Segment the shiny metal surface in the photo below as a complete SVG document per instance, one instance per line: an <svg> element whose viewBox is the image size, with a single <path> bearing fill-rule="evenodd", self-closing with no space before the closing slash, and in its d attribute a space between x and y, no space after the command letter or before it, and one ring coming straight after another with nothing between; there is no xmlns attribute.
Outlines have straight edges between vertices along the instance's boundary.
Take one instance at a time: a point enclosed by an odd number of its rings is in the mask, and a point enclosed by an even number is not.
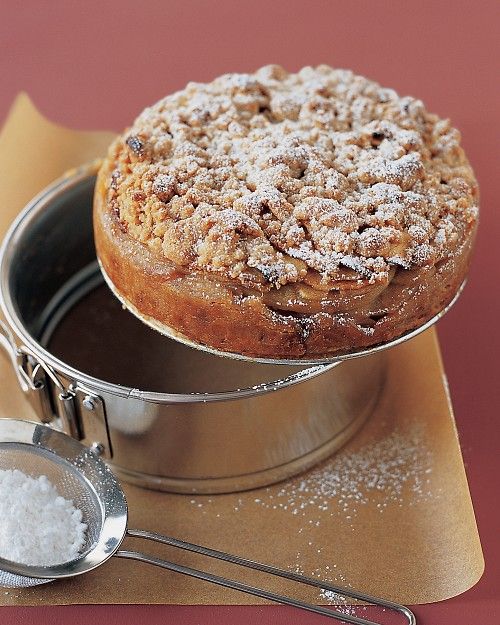
<svg viewBox="0 0 500 625"><path fill-rule="evenodd" d="M368 602L383 608L392 610L403 616L409 625L416 623L413 613L404 606L357 591L336 586L258 562L149 531L127 529L128 510L125 497L120 485L102 460L87 448L68 436L49 427L25 421L2 419L0 423L0 468L21 471L35 477L45 474L63 497L72 499L76 507L82 510L83 520L87 525L86 544L81 555L69 562L47 567L22 564L0 558L0 584L10 588L27 587L85 573L99 566L113 556L139 561L275 602L288 605L334 619L358 625L378 625L371 621L318 606L261 588L251 586L245 583L182 565L140 552L118 549L126 537L140 538L220 560L244 568L258 570L273 576L337 593L347 597Z"/></svg>
<svg viewBox="0 0 500 625"><path fill-rule="evenodd" d="M167 340L162 345L156 333L149 339L142 334L143 326L134 320L141 334L139 344L147 350L147 340L151 340L150 366L156 371L166 371L165 381L150 373L150 381L176 392L166 394L170 401L165 401L164 393L148 393L161 401L144 401L144 393L131 390L124 409L124 399L99 388L100 403L105 407L113 454L111 462L119 476L140 485L179 491L206 492L238 490L255 487L258 483L270 483L304 469L330 454L348 439L369 415L383 386L384 369L380 358L360 360L351 366L310 369L297 372L290 367L290 375L277 380L275 376L285 371L283 367L234 362L210 356ZM61 320L51 337L47 337L52 353L63 354L65 362L77 362L83 370L91 370L96 347L86 351L81 345L68 339L79 324L78 309L84 317L93 305L100 302L96 309L107 312L106 303L95 290L73 308L74 317ZM100 328L98 334L105 347L100 357L100 364L109 376L134 381L133 376L141 374L130 366L141 354L131 353L129 362L119 350L120 346L109 339L112 328ZM88 422L92 413L85 411L84 419L85 439L89 443ZM128 323L134 318L118 309L115 313L124 314L124 323ZM101 296L113 298L103 286ZM81 332L82 341L87 344L86 333ZM106 352L111 356L108 366ZM121 331L125 326L116 322ZM78 384L74 392L81 393Z"/></svg>
<svg viewBox="0 0 500 625"><path fill-rule="evenodd" d="M55 485L60 495L73 501L75 506L82 510L84 521L88 525L86 543L81 556L69 562L53 566L29 566L0 558L0 585L15 587L34 585L34 580L49 581L56 578L69 577L90 571L106 561L118 549L126 531L127 519L127 504L120 485L108 467L93 453L79 442L49 426L13 419L0 419L0 469L18 469L35 478L43 474Z"/></svg>
<svg viewBox="0 0 500 625"><path fill-rule="evenodd" d="M15 361L29 397L42 421L61 423L68 433L101 450L120 477L144 486L178 492L216 493L252 488L283 479L306 468L332 453L348 440L372 411L383 386L385 368L383 354L313 367L233 361L193 350L154 333L154 339L143 334L151 331L141 323L129 331L123 329L133 316L120 310L111 311L112 318L106 329L98 324L107 315L98 313L90 324L93 293L100 291L102 278L96 270L91 213L94 173L85 167L71 176L55 182L28 205L8 232L0 252L0 284L2 309L9 325L0 343L11 352L15 334ZM81 317L71 326L72 314L79 309ZM105 370L105 374L92 373L94 364ZM56 354L51 340L60 340ZM120 330L112 343L113 328Z"/></svg>

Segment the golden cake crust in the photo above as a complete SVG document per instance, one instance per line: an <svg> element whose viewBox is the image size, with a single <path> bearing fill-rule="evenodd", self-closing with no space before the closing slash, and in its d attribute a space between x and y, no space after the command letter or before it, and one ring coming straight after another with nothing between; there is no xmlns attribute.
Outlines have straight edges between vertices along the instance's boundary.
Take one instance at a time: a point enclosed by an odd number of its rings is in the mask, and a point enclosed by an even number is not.
<svg viewBox="0 0 500 625"><path fill-rule="evenodd" d="M460 135L447 121L427 112L420 101L404 97L350 72L322 66L290 74L278 66L268 66L251 75L232 74L220 77L210 84L193 84L142 112L130 130L114 142L100 170L95 194L94 215L96 245L100 262L119 295L145 317L218 350L260 357L311 358L344 354L391 340L427 321L449 303L465 278L477 220L477 182L459 143Z"/></svg>

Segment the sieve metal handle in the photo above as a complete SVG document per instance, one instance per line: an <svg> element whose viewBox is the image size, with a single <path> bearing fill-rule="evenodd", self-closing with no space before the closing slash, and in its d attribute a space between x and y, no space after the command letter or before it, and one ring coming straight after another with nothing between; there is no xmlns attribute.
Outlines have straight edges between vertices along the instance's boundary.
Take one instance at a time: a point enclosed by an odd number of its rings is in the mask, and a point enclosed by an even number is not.
<svg viewBox="0 0 500 625"><path fill-rule="evenodd" d="M147 539L156 542L228 562L235 565L260 571L275 576L310 586L319 588L346 597L367 602L376 606L392 610L402 615L408 625L416 625L416 617L407 607L354 590L344 588L265 564L156 533L143 530L128 529L126 535L130 537ZM330 618L340 620L355 625L380 625L373 621L347 614L331 609L315 605L284 595L279 594L207 572L178 564L139 552L126 550L119 550L115 555L122 558L135 560L222 586L278 603L292 606Z"/></svg>

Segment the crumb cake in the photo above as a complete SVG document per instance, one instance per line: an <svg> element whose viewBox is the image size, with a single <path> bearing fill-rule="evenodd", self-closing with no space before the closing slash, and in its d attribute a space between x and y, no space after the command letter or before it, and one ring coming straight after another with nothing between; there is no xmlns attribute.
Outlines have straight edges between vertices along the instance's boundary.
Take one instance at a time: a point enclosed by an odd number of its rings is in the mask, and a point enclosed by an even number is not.
<svg viewBox="0 0 500 625"><path fill-rule="evenodd" d="M278 66L267 66L252 74L226 74L207 84L193 83L145 110L128 130L112 144L97 177L94 205L94 230L99 261L114 291L132 311L161 331L172 333L216 350L264 358L322 358L350 353L392 340L422 325L449 304L465 279L477 222L478 186L460 143L460 134L448 121L426 111L420 100L400 95L352 72L321 66L290 73Z"/></svg>

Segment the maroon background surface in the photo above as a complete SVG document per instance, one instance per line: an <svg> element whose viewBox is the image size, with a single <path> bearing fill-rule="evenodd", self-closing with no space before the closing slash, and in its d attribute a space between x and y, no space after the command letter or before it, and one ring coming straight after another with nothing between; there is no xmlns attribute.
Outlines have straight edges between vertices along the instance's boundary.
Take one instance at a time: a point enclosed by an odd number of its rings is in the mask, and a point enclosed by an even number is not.
<svg viewBox="0 0 500 625"><path fill-rule="evenodd" d="M481 185L481 228L469 283L458 304L438 326L469 480L486 559L486 572L478 585L464 595L438 604L415 607L419 625L497 625L500 621L500 550L498 508L500 466L499 379L500 318L499 261L500 214L498 209L500 80L499 49L500 2L493 0L439 2L305 0L216 0L77 2L73 0L44 2L3 0L0 4L0 121L4 119L11 101L19 90L26 90L44 114L73 128L121 130L147 105L193 80L206 81L228 71L250 71L274 61L294 71L307 64L326 63L355 70L403 93L421 97L429 109L451 119L463 132L463 142ZM129 625L142 621L152 625L169 622L181 625L319 623L324 620L282 607L77 606L42 608L0 608L0 623L7 625L30 623L111 624Z"/></svg>

